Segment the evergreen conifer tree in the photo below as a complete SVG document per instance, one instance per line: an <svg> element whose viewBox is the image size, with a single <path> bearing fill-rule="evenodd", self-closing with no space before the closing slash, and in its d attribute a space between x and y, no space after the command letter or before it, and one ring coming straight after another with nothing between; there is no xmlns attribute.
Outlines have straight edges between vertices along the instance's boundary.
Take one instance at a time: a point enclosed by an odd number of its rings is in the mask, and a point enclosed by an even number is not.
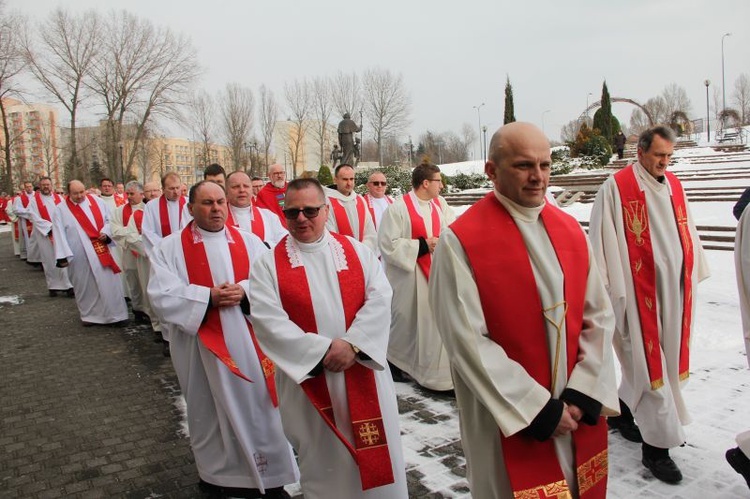
<svg viewBox="0 0 750 499"><path fill-rule="evenodd" d="M504 125L516 121L516 118L514 113L513 92L511 84L509 80L509 76L506 77L505 96L504 119Z"/></svg>
<svg viewBox="0 0 750 499"><path fill-rule="evenodd" d="M607 88L606 81L604 81L602 90L601 103L600 109L595 113L593 125L594 128L599 130L600 134L611 144L613 142L614 134L612 123L612 113L610 96Z"/></svg>

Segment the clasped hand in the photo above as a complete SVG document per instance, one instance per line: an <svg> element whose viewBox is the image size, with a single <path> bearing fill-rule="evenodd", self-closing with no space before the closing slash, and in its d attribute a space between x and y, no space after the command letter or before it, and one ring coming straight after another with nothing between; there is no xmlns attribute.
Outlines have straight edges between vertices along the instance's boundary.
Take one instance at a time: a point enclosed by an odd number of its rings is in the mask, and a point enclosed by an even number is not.
<svg viewBox="0 0 750 499"><path fill-rule="evenodd" d="M562 416L552 436L557 437L578 430L578 423L584 415L580 408L574 405L569 405L565 402Z"/></svg>
<svg viewBox="0 0 750 499"><path fill-rule="evenodd" d="M328 370L335 372L342 372L354 365L356 355L350 343L338 338L333 340L326 354L323 359L323 366Z"/></svg>
<svg viewBox="0 0 750 499"><path fill-rule="evenodd" d="M230 307L239 305L245 295L244 290L239 284L224 283L217 287L211 288L211 302L214 307Z"/></svg>

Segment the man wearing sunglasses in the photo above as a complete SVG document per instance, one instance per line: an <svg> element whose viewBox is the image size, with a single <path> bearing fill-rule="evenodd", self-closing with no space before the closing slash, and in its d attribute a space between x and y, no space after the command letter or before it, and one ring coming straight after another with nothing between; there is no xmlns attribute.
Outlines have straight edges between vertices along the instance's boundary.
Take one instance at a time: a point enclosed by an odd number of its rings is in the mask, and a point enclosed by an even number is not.
<svg viewBox="0 0 750 499"><path fill-rule="evenodd" d="M368 212L367 205L363 197L354 192L355 180L354 168L346 163L335 168L334 186L324 188L329 206L329 214L326 227L329 231L352 237L361 242L377 253L377 236L373 222Z"/></svg>
<svg viewBox="0 0 750 499"><path fill-rule="evenodd" d="M376 171L369 176L367 184L368 193L363 196L365 200L376 230L380 224L385 210L393 203L393 199L386 194L387 184L387 180L385 176L382 172Z"/></svg>
<svg viewBox="0 0 750 499"><path fill-rule="evenodd" d="M327 230L325 220L329 213L322 187L316 179L300 179L289 182L284 210L290 235L256 261L250 286L251 319L262 348L276 364L280 406L285 433L299 455L302 492L306 498L340 498L406 499L407 490L395 392L386 361L391 298L391 290L374 253L354 239Z"/></svg>
<svg viewBox="0 0 750 499"><path fill-rule="evenodd" d="M201 481L201 489L213 497L245 497L290 498L282 486L297 482L298 474L292 451L284 436L278 409L273 366L257 345L247 319L250 266L267 249L256 236L225 224L227 209L225 193L221 186L205 179L189 191L188 209L193 219L186 227L168 236L154 249L151 260L152 270L148 291L153 308L170 328L172 360L186 403L191 446Z"/></svg>
<svg viewBox="0 0 750 499"><path fill-rule="evenodd" d="M386 210L379 228L378 239L386 273L394 291L391 332L388 354L389 361L400 370L405 371L420 385L432 390L447 391L453 388L448 360L427 300L428 283L433 252L441 233L455 218L454 212L439 194L443 186L440 170L435 164L423 163L413 170L412 177L413 190L398 199ZM394 369L395 377L399 380L399 371Z"/></svg>

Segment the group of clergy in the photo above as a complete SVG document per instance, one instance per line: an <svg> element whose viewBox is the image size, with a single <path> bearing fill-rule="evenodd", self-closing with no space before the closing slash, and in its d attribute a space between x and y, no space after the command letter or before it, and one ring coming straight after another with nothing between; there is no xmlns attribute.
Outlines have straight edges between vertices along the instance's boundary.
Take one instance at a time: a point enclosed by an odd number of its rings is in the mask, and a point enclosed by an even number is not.
<svg viewBox="0 0 750 499"><path fill-rule="evenodd" d="M26 258L37 251L51 291L74 291L83 324L121 324L128 316L124 298L128 294L136 320L151 323L171 357L186 402L191 444L203 490L224 497L290 497L283 487L299 480L306 498L404 498L408 496L393 380L407 375L427 390L455 391L469 483L474 497L606 497L608 468L607 425L642 445L642 462L659 480L677 484L683 477L668 450L687 441L682 426L690 421L681 390L689 375L689 349L697 283L709 274L682 186L667 169L676 139L668 127L650 128L639 137L638 161L610 177L595 198L588 237L576 220L546 200L551 164L549 143L540 129L524 122L502 126L491 139L485 170L495 189L458 218L440 195L443 186L440 168L425 162L412 171L412 190L395 200L386 195L387 179L380 171L369 176L364 197L354 192L354 168L339 164L330 187L306 177L287 182L282 165L269 167L270 183L211 164L185 200L179 175L167 172L157 190L132 181L124 186L126 202L118 201L111 181L102 181L100 197L86 193L83 183L70 181L65 200L50 194L51 182L43 178L35 195L30 185L14 216L27 215L39 240L26 246ZM741 445L728 461L742 474L747 442ZM615 379L614 353L623 368L619 391Z"/></svg>

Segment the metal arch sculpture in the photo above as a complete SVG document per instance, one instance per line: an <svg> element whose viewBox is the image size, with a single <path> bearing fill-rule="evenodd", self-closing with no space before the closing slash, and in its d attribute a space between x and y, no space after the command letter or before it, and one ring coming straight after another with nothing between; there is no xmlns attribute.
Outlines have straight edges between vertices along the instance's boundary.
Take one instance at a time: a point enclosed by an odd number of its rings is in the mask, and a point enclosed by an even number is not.
<svg viewBox="0 0 750 499"><path fill-rule="evenodd" d="M610 100L612 102L616 102L627 103L635 106L641 110L645 115L648 118L650 126L654 126L655 124L652 116L650 112L642 105L636 101L626 98L615 97L611 97ZM588 106L585 111L584 114L588 115L588 113L600 107L601 107L601 101L596 101Z"/></svg>

